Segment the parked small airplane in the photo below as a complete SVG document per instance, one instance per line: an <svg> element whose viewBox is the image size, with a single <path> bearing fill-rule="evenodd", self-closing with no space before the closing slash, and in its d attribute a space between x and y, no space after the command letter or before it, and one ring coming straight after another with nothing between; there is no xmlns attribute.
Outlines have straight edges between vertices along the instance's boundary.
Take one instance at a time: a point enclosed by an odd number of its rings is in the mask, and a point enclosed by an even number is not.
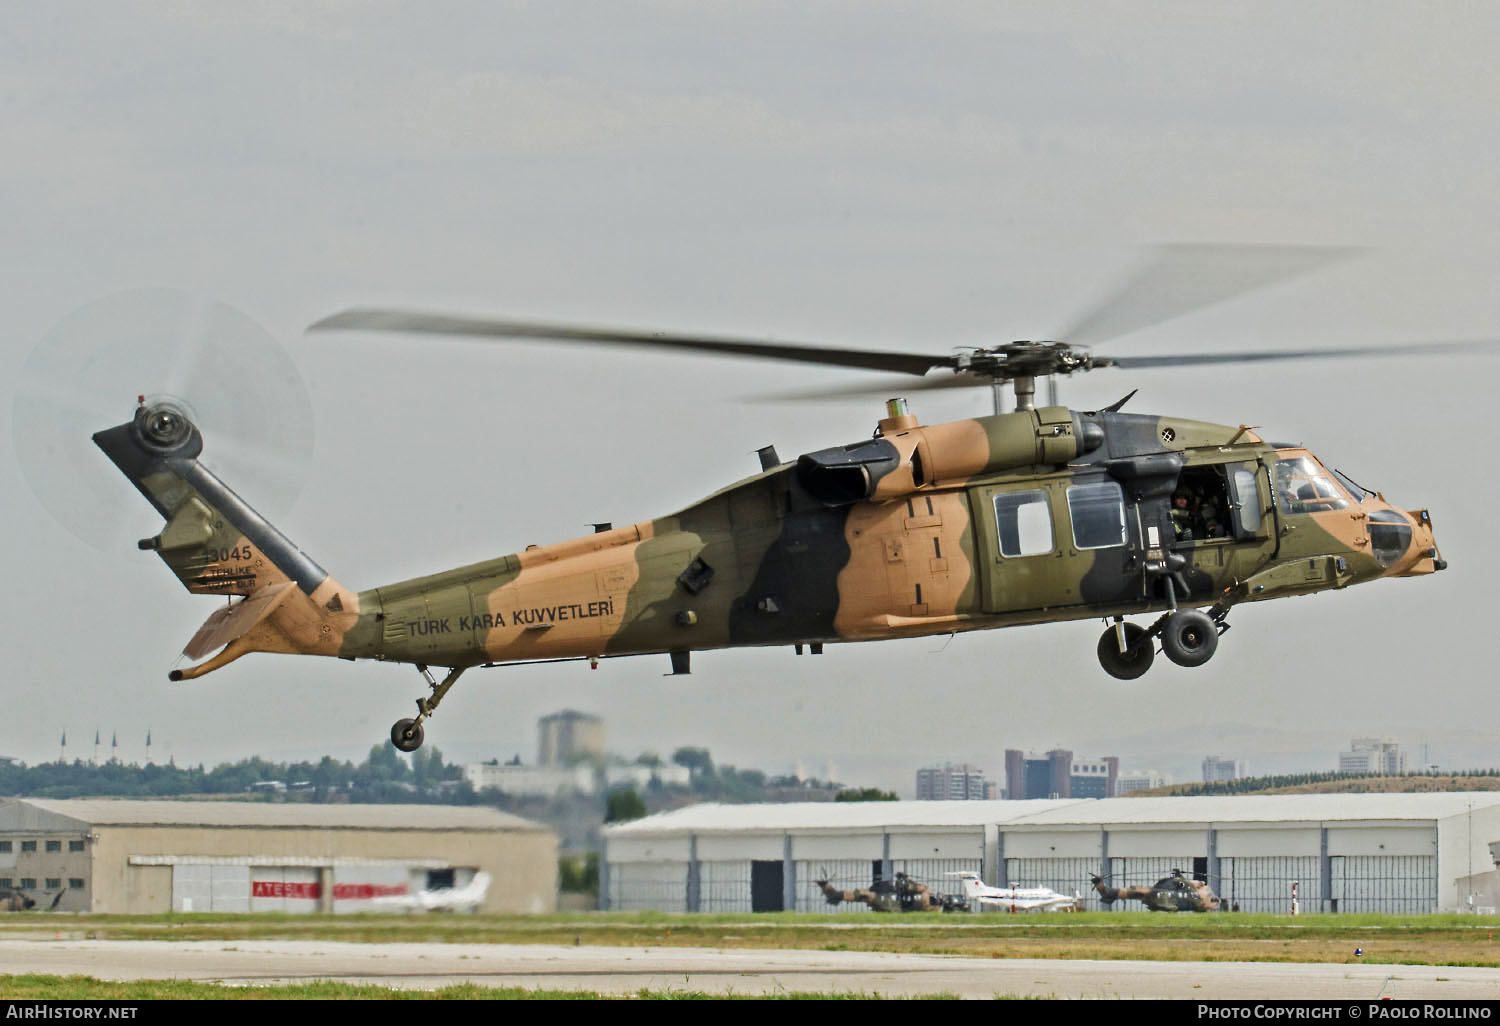
<svg viewBox="0 0 1500 1026"><path fill-rule="evenodd" d="M491 881L491 876L484 872L477 872L469 883L464 886L419 891L414 894L393 895L377 897L372 900L378 905L409 910L436 911L477 911L483 903Z"/></svg>
<svg viewBox="0 0 1500 1026"><path fill-rule="evenodd" d="M1019 911L1044 910L1076 910L1080 904L1078 896L1071 897L1044 887L1026 888L1000 888L985 884L974 871L948 872L947 877L957 879L970 908L976 912Z"/></svg>

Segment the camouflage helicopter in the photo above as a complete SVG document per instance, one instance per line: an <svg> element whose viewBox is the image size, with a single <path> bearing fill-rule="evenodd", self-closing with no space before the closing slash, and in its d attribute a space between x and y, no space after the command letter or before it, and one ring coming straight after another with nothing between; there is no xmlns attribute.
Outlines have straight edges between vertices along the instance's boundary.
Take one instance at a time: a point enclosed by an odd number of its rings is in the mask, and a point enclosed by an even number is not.
<svg viewBox="0 0 1500 1026"><path fill-rule="evenodd" d="M1152 666L1158 642L1167 659L1189 668L1208 662L1238 605L1444 570L1428 511L1403 509L1324 465L1305 447L1267 442L1252 427L1122 411L1129 397L1093 412L1035 403L1036 381L1107 367L1138 369L1495 347L1491 344L1104 357L1076 342L1017 342L941 356L375 310L352 310L321 321L314 328L639 346L906 373L905 391L984 385L996 393L996 414L924 426L904 399L891 399L872 436L782 460L771 447L760 451L762 470L676 512L409 580L356 591L333 577L199 462L205 441L185 407L170 398L140 398L132 419L92 437L167 522L138 546L156 552L191 593L228 596L183 650L197 664L170 672L171 680L192 680L256 651L413 663L428 684L414 715L392 725L391 742L403 752L420 747L426 722L460 676L471 668L665 653L675 674L691 672L690 653L742 646L785 646L819 655L826 644L924 636L1098 617L1109 623L1096 645L1100 666L1117 679L1136 679ZM998 412L1002 388L1014 393L1014 410Z"/></svg>
<svg viewBox="0 0 1500 1026"><path fill-rule="evenodd" d="M826 877L815 881L828 903L833 906L845 902L868 905L874 911L965 911L969 907L962 897L934 894L927 884L914 880L905 873L897 871L893 880L876 880L870 887L844 891L833 886Z"/></svg>
<svg viewBox="0 0 1500 1026"><path fill-rule="evenodd" d="M12 912L28 911L37 907L37 901L23 890L16 888L0 889L0 908ZM67 888L63 888L56 892L47 908L50 912L56 909Z"/></svg>
<svg viewBox="0 0 1500 1026"><path fill-rule="evenodd" d="M1118 888L1107 886L1101 876L1091 876L1090 881L1106 906L1117 900L1140 900L1149 910L1170 912L1183 911L1204 912L1220 910L1221 902L1206 882L1188 877L1179 869L1173 869L1170 876L1161 879L1152 885L1137 885Z"/></svg>

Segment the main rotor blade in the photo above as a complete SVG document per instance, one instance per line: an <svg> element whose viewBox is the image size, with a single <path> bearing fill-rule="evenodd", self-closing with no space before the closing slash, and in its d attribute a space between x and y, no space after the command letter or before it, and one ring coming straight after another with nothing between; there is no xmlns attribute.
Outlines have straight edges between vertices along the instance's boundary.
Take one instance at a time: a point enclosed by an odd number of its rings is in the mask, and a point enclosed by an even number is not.
<svg viewBox="0 0 1500 1026"><path fill-rule="evenodd" d="M1110 357L1113 365L1126 369L1147 369L1167 367L1213 365L1307 359L1343 359L1365 357L1375 358L1402 355L1453 355L1495 353L1500 351L1500 340L1470 340L1376 346L1279 351L1253 351L1145 356Z"/></svg>
<svg viewBox="0 0 1500 1026"><path fill-rule="evenodd" d="M902 397L914 392L981 387L992 387L996 382L989 377L965 372L950 374L933 374L915 381L908 378L885 378L873 383L864 383L838 387L787 391L759 394L747 397L753 401L781 401L811 399L828 399L862 397L881 395L888 397Z"/></svg>
<svg viewBox="0 0 1500 1026"><path fill-rule="evenodd" d="M1111 293L1053 337L1068 344L1093 346L1281 282L1292 280L1360 253L1356 248L1329 247L1220 244L1164 245L1155 249L1152 257Z"/></svg>
<svg viewBox="0 0 1500 1026"><path fill-rule="evenodd" d="M1500 340L1456 340L1392 345L1296 350L1263 350L1217 353L1174 354L1110 357L1107 365L1130 370L1268 362L1283 360L1373 358L1408 355L1455 356L1500 353ZM891 379L836 388L799 390L752 396L755 400L769 401L885 395L891 397L914 392L975 387L991 387L993 383L989 377L965 372L950 374L933 374L915 382L905 379Z"/></svg>
<svg viewBox="0 0 1500 1026"><path fill-rule="evenodd" d="M484 339L515 338L612 345L650 347L886 371L920 375L935 367L956 367L956 357L842 348L793 343L765 342L733 338L575 326L367 308L356 308L336 314L312 324L308 330L356 330L432 334Z"/></svg>

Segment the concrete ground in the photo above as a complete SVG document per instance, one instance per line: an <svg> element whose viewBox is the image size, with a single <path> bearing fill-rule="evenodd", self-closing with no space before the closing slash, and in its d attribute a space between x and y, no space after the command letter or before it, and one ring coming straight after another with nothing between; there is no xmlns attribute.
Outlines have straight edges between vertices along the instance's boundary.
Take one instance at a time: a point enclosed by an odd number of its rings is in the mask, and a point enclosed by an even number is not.
<svg viewBox="0 0 1500 1026"><path fill-rule="evenodd" d="M324 941L220 941L204 942L0 939L0 965L5 973L80 974L111 980L171 978L244 985L333 980L398 988L428 989L468 982L484 986L590 990L608 994L630 994L642 989L744 994L845 991L893 997L938 993L978 999L1002 995L1097 999L1401 999L1500 1000L1500 969L1438 966L1280 963L1238 963L1001 959L868 952L523 945L371 944Z"/></svg>

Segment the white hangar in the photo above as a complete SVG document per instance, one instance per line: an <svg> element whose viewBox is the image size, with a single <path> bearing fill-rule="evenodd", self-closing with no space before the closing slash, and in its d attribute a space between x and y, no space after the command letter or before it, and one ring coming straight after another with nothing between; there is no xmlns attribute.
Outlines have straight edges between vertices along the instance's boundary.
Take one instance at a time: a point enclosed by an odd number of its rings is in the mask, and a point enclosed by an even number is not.
<svg viewBox="0 0 1500 1026"><path fill-rule="evenodd" d="M171 911L359 912L387 907L376 898L414 896L420 891L465 887L482 871L492 878L481 911L538 913L555 911L557 887L557 837L549 827L484 807L94 799L62 800L23 799L0 801L0 889L18 889L41 908L98 913L151 913Z"/></svg>
<svg viewBox="0 0 1500 1026"><path fill-rule="evenodd" d="M1090 909L1103 907L1089 885L1090 876L1108 876L1115 887L1154 882L1176 868L1208 882L1229 908L1261 912L1289 912L1293 881L1302 911L1413 913L1493 909L1500 901L1500 875L1488 846L1500 838L1500 792L1466 792L990 801L699 805L606 828L601 873L601 907L681 912L848 911L859 906L827 904L815 881L826 878L840 889L854 889L902 872L941 893L954 890L949 873L972 870L998 886L1045 886L1064 893L1082 893Z"/></svg>

